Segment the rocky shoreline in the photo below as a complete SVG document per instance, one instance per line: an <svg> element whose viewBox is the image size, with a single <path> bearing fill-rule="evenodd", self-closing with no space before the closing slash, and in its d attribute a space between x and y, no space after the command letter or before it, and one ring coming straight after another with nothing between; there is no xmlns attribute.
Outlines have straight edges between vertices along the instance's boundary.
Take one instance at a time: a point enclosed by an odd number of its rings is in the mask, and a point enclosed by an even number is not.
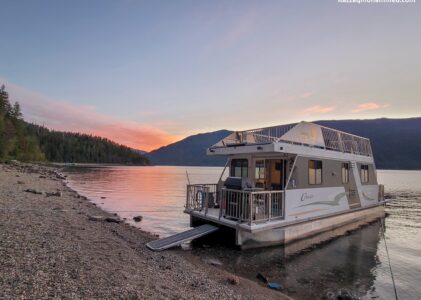
<svg viewBox="0 0 421 300"><path fill-rule="evenodd" d="M0 299L48 299L52 298L69 299L239 299L289 299L284 294L269 289L255 282L228 273L217 266L207 264L188 254L180 255L173 251L151 252L144 245L155 237L121 221L118 216L105 212L84 197L67 187L64 181L65 177L53 166L12 162L0 166Z"/></svg>

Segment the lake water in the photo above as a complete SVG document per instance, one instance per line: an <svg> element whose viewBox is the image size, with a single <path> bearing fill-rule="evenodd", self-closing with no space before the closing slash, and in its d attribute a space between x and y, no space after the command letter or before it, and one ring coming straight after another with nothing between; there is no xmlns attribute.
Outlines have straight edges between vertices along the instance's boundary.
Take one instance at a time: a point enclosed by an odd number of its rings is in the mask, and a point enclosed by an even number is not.
<svg viewBox="0 0 421 300"><path fill-rule="evenodd" d="M207 247L194 247L189 251L205 259L218 259L226 269L256 281L256 272L261 272L271 280L282 283L286 289L286 293L296 299L323 299L336 298L340 293L354 299L395 299L390 269L380 222L376 222L330 241L288 256L282 246L278 247L241 251L217 243ZM166 236L189 229L189 216L183 213L186 195L187 171L192 183L216 183L223 168L213 167L130 167L118 166L106 167L73 167L66 169L69 186L86 196L107 211L116 212L130 223L147 231ZM399 299L421 299L421 171L378 171L379 182L385 185L388 196L396 200L386 205L389 215L384 221L386 242L388 248ZM142 222L136 223L131 219L139 214L143 216Z"/></svg>

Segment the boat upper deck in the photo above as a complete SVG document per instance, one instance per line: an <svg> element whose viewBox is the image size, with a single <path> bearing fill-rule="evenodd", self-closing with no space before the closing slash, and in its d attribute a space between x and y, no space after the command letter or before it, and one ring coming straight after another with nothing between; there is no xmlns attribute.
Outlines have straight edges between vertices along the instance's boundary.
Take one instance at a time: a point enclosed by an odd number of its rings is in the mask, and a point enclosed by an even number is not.
<svg viewBox="0 0 421 300"><path fill-rule="evenodd" d="M331 150L339 152L372 157L373 155L369 139L326 127L314 123L304 122L292 124L234 132L208 149L208 154L212 155L216 155L220 154L225 155L226 151L220 151L220 149L253 145L258 145L278 143L285 143L326 150Z"/></svg>

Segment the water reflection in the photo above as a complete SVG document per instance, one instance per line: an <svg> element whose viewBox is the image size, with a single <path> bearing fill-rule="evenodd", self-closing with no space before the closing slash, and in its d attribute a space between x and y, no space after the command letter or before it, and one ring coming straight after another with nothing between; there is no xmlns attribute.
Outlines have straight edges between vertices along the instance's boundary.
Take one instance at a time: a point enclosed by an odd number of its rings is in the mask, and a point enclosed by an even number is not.
<svg viewBox="0 0 421 300"><path fill-rule="evenodd" d="M66 169L69 179L69 186L110 212L117 212L122 218L126 218L128 222L143 229L163 236L167 236L184 230L189 227L189 216L183 213L185 203L187 178L186 170L194 183L215 183L219 178L222 168L212 168L190 167L186 168L172 167L160 167L86 166L84 167L70 167ZM141 223L134 223L133 216L142 215L143 219Z"/></svg>
<svg viewBox="0 0 421 300"><path fill-rule="evenodd" d="M193 247L192 253L204 259L212 258L218 259L223 263L222 267L254 280L257 272L263 273L272 280L282 283L291 296L298 299L322 299L335 298L340 294L353 298L372 299L394 299L393 287L380 224L377 222L342 236L343 232L338 229L325 235L321 235L310 241L320 245L307 248L309 241L296 243L289 246L240 251L226 245L213 244L211 248ZM215 183L218 179L222 168L185 167L92 167L88 168L71 168L67 170L69 177L69 185L108 211L116 212L129 222L144 229L164 236L185 230L189 225L188 215L183 213L187 180L185 172L187 170L193 183ZM390 216L385 219L386 237L398 291L399 299L421 299L421 290L419 284L421 280L421 252L419 238L421 231L421 172L407 171L378 171L379 182L385 184L389 197L397 199L386 207ZM142 223L136 223L131 219L136 215L143 215ZM331 235L339 237L326 242Z"/></svg>
<svg viewBox="0 0 421 300"><path fill-rule="evenodd" d="M279 282L285 287L285 291L298 299L321 299L328 297L347 296L353 298L360 298L375 290L374 287L376 268L380 263L377 255L381 232L381 227L379 222L375 222L360 229L352 232L345 236L297 252L297 247L293 244L286 247L275 247L242 251L230 249L223 245L211 245L211 248L205 247L192 247L193 254L201 257L205 260L216 259L223 263L224 268L255 281L257 273L262 273L272 281ZM209 240L202 240L202 244L206 245ZM340 234L336 231L333 236Z"/></svg>

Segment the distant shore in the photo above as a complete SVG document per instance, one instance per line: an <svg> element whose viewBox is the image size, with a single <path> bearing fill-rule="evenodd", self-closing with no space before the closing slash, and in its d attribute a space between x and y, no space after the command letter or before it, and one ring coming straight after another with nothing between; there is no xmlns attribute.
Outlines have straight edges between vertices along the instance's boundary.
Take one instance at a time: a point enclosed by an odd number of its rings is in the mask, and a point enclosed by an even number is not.
<svg viewBox="0 0 421 300"><path fill-rule="evenodd" d="M0 164L0 299L72 298L129 299L289 299L284 294L269 289L255 282L228 273L220 268L209 265L192 255L180 255L172 251L152 252L145 248L145 243L155 238L149 234L120 221L117 216L104 211L65 185L63 176L53 167L14 162L10 164Z"/></svg>

